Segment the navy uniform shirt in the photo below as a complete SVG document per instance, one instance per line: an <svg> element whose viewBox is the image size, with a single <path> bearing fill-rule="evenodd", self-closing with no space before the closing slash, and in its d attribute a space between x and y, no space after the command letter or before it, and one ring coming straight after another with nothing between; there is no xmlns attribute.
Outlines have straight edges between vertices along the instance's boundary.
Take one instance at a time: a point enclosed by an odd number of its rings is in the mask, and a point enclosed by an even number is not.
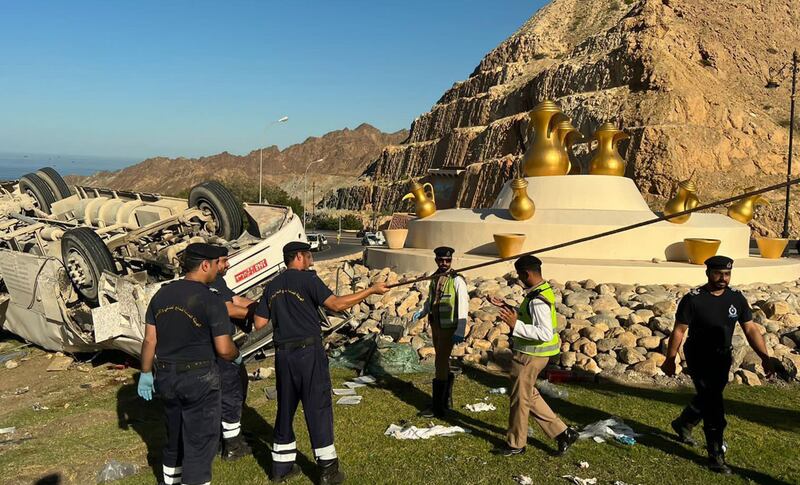
<svg viewBox="0 0 800 485"><path fill-rule="evenodd" d="M219 275L209 286L213 294L214 293L225 302L232 302L235 295L235 293L230 289L225 281L223 276ZM230 335L233 336L236 330L234 323L229 319L231 323L229 330Z"/></svg>
<svg viewBox="0 0 800 485"><path fill-rule="evenodd" d="M320 335L321 319L318 310L325 300L334 293L324 284L314 271L304 271L293 269L287 269L268 283L254 314L270 320L274 328L274 340L277 344L296 341Z"/></svg>
<svg viewBox="0 0 800 485"><path fill-rule="evenodd" d="M156 326L156 355L159 360L166 362L191 362L212 360L216 356L212 338L229 334L230 320L223 300L211 292L208 286L199 282L182 279L162 286L151 299L146 312L146 323Z"/></svg>
<svg viewBox="0 0 800 485"><path fill-rule="evenodd" d="M747 322L752 320L752 311L745 297L740 291L729 287L719 296L714 295L703 285L692 290L681 299L677 308L676 321L687 324L690 330L686 345L697 349L724 350L730 349L734 329L737 322Z"/></svg>

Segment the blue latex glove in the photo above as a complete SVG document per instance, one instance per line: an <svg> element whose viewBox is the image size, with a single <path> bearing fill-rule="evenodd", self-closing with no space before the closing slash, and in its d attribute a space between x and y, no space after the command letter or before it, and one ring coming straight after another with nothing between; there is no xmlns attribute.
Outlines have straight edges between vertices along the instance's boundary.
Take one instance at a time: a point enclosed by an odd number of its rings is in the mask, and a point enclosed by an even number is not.
<svg viewBox="0 0 800 485"><path fill-rule="evenodd" d="M452 338L452 341L454 345L457 345L464 342L465 340L464 336L454 334Z"/></svg>
<svg viewBox="0 0 800 485"><path fill-rule="evenodd" d="M145 400L148 401L152 400L153 390L154 392L154 378L152 372L142 372L139 379L137 391L139 396Z"/></svg>
<svg viewBox="0 0 800 485"><path fill-rule="evenodd" d="M413 314L412 319L412 321L416 321L420 319L423 315L423 309L421 309L419 310Z"/></svg>
<svg viewBox="0 0 800 485"><path fill-rule="evenodd" d="M241 365L242 363L243 357L241 353L237 356L237 357L233 362L238 365Z"/></svg>

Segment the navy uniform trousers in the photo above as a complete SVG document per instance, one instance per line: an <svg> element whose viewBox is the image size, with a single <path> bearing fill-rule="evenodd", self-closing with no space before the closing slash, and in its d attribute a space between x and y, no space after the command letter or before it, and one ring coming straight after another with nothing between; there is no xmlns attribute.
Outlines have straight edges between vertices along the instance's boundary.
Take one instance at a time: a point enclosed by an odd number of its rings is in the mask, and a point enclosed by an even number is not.
<svg viewBox="0 0 800 485"><path fill-rule="evenodd" d="M231 439L239 435L241 431L241 418L243 406L247 396L248 378L244 364L238 364L218 358L217 362L219 369L222 395L221 404L222 435L223 439Z"/></svg>
<svg viewBox="0 0 800 485"><path fill-rule="evenodd" d="M702 419L708 448L717 451L723 447L723 433L727 424L724 409L723 392L728 382L729 372L732 362L730 349L722 350L712 350L689 348L684 348L689 372L695 387L697 394L683 412L680 419L691 427L696 426Z"/></svg>
<svg viewBox="0 0 800 485"><path fill-rule="evenodd" d="M296 441L293 426L293 420L299 402L302 402L304 415L315 457L320 466L326 466L337 459L334 443L332 397L332 387L328 365L328 359L320 340L315 338L312 343L298 347L299 344L282 344L277 346L275 361L276 369L276 383L278 398L278 407L274 433L274 439L272 457L272 477L281 477L290 471L296 459Z"/></svg>
<svg viewBox="0 0 800 485"><path fill-rule="evenodd" d="M155 388L160 395L164 404L167 430L167 439L162 456L164 481L165 485L181 484L198 485L210 483L212 464L218 449L221 413L220 378L218 368L213 361L187 369L180 364L156 363Z"/></svg>

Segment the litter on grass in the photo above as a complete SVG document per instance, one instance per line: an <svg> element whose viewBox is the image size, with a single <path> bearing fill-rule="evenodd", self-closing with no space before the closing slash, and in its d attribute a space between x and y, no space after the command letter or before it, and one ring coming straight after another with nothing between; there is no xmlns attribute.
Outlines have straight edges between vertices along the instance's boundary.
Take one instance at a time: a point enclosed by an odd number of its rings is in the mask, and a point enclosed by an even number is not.
<svg viewBox="0 0 800 485"><path fill-rule="evenodd" d="M468 404L464 407L470 411L475 412L482 412L493 411L497 409L493 404L489 404L484 402L478 402L480 403Z"/></svg>
<svg viewBox="0 0 800 485"><path fill-rule="evenodd" d="M5 428L0 428L0 434L8 434L13 433L16 431L16 427L7 427Z"/></svg>
<svg viewBox="0 0 800 485"><path fill-rule="evenodd" d="M580 461L578 464L579 468L584 469L588 469L590 465L589 464L588 462L584 461Z"/></svg>
<svg viewBox="0 0 800 485"><path fill-rule="evenodd" d="M336 404L349 405L356 405L361 403L363 396L353 395L348 396L344 396L337 400Z"/></svg>
<svg viewBox="0 0 800 485"><path fill-rule="evenodd" d="M516 475L512 477L513 480L520 485L533 485L533 482L531 477L524 475L520 475L518 476Z"/></svg>
<svg viewBox="0 0 800 485"><path fill-rule="evenodd" d="M356 393L354 389L346 388L348 389L337 389L335 388L332 390L334 395L339 396L352 396L356 395Z"/></svg>
<svg viewBox="0 0 800 485"><path fill-rule="evenodd" d="M386 430L384 435L392 437L399 440L408 440L427 439L439 436L452 436L456 434L465 433L465 429L459 426L454 426L448 427L440 425L436 425L428 428L419 428L415 426L403 427L392 423Z"/></svg>
<svg viewBox="0 0 800 485"><path fill-rule="evenodd" d="M568 391L546 380L537 381L535 386L541 394L547 397L555 398L560 399L567 399L569 395Z"/></svg>
<svg viewBox="0 0 800 485"><path fill-rule="evenodd" d="M365 385L367 384L361 383L348 381L343 383L344 386L350 389L354 389L367 386Z"/></svg>
<svg viewBox="0 0 800 485"><path fill-rule="evenodd" d="M494 388L489 390L489 393L492 394L500 394L502 395L507 393L507 389L504 387L500 387L498 388Z"/></svg>
<svg viewBox="0 0 800 485"><path fill-rule="evenodd" d="M561 477L565 479L576 485L597 485L597 478L581 478L576 476L570 475L564 475Z"/></svg>
<svg viewBox="0 0 800 485"><path fill-rule="evenodd" d="M100 484L117 480L139 473L139 466L134 464L118 462L118 461L112 459L104 465L98 474L97 479L97 483Z"/></svg>
<svg viewBox="0 0 800 485"><path fill-rule="evenodd" d="M620 420L615 418L611 418L603 420L587 425L579 434L579 439L592 439L596 442L601 443L607 440L612 439L626 445L632 445L636 443L635 437L640 436L629 426Z"/></svg>
<svg viewBox="0 0 800 485"><path fill-rule="evenodd" d="M369 375L365 375L363 376L357 377L352 380L353 383L365 385L368 384L373 384L377 381L376 380L375 378Z"/></svg>

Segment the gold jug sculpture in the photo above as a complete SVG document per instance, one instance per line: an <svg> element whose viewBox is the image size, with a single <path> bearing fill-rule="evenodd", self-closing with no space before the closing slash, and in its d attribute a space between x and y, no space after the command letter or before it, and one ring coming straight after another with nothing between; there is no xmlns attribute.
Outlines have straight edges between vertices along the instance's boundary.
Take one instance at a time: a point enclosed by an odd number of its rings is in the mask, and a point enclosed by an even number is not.
<svg viewBox="0 0 800 485"><path fill-rule="evenodd" d="M564 160L555 127L560 122L567 119L554 102L550 100L545 100L535 106L529 114L529 126L528 135L529 145L523 157L523 169L526 176L539 176L566 175L569 170L568 161Z"/></svg>
<svg viewBox="0 0 800 485"><path fill-rule="evenodd" d="M527 192L528 182L523 178L515 178L511 184L511 188L514 194L513 198L509 206L509 212L514 219L520 221L529 219L535 214L535 205L532 199L528 196Z"/></svg>
<svg viewBox="0 0 800 485"><path fill-rule="evenodd" d="M603 123L595 132L592 138L598 142L595 155L589 163L589 173L593 175L605 175L624 176L625 172L626 164L625 160L621 157L617 150L617 143L622 140L630 137L622 131L617 129L612 123Z"/></svg>
<svg viewBox="0 0 800 485"><path fill-rule="evenodd" d="M403 201L410 199L415 199L415 212L418 218L423 218L428 217L436 212L434 188L430 183L421 184L415 180L411 180L411 191L402 198ZM430 187L430 197L424 189Z"/></svg>
<svg viewBox="0 0 800 485"><path fill-rule="evenodd" d="M677 194L665 204L664 211L664 215L670 215L694 208L699 205L699 200L696 195L696 187L692 179L682 181L677 184ZM675 218L668 219L668 223L683 224L689 220L691 214L686 214Z"/></svg>
<svg viewBox="0 0 800 485"><path fill-rule="evenodd" d="M573 164L571 158L571 146L583 140L583 137L576 127L575 128L569 120L563 120L556 125L557 138L562 150L562 157L568 165L567 174L581 174L582 170L580 164L578 163Z"/></svg>
<svg viewBox="0 0 800 485"><path fill-rule="evenodd" d="M755 195L750 197L737 201L728 208L727 215L737 221L746 224L752 220L755 212L755 207L759 205L769 204L769 201L760 195ZM745 193L754 190L756 187L749 187L744 190Z"/></svg>

